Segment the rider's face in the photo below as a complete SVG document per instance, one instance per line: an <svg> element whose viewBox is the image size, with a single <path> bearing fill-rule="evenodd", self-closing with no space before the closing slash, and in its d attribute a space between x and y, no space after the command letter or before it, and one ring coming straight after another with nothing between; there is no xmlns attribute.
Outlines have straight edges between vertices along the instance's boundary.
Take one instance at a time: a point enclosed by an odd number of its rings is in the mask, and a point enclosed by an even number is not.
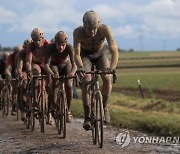
<svg viewBox="0 0 180 154"><path fill-rule="evenodd" d="M66 47L66 43L60 43L56 42L56 48L58 51L59 52L63 52L64 51Z"/></svg>
<svg viewBox="0 0 180 154"><path fill-rule="evenodd" d="M92 27L90 27L86 26L85 28L86 34L90 37L94 37L96 35L98 28L98 26Z"/></svg>
<svg viewBox="0 0 180 154"><path fill-rule="evenodd" d="M44 38L37 38L39 39L34 39L33 41L36 47L39 48L43 46L44 42Z"/></svg>

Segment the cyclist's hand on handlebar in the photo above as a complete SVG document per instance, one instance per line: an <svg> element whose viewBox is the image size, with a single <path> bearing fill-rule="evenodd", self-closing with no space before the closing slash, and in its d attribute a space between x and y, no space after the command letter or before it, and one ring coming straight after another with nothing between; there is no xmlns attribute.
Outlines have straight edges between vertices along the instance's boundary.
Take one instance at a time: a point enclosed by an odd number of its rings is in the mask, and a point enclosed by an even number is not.
<svg viewBox="0 0 180 154"><path fill-rule="evenodd" d="M114 70L110 67L108 68L107 69L106 67L105 72L110 74L111 72L112 74Z"/></svg>
<svg viewBox="0 0 180 154"><path fill-rule="evenodd" d="M24 77L21 75L19 77L18 75L18 80L21 80L19 81L23 80Z"/></svg>
<svg viewBox="0 0 180 154"><path fill-rule="evenodd" d="M73 73L69 73L68 76L69 77L73 77L75 75Z"/></svg>
<svg viewBox="0 0 180 154"><path fill-rule="evenodd" d="M32 72L27 72L27 76L30 77L32 76Z"/></svg>
<svg viewBox="0 0 180 154"><path fill-rule="evenodd" d="M59 78L59 74L54 74L56 73L50 75L54 78Z"/></svg>
<svg viewBox="0 0 180 154"><path fill-rule="evenodd" d="M12 78L10 75L7 75L6 78L9 82Z"/></svg>
<svg viewBox="0 0 180 154"><path fill-rule="evenodd" d="M77 71L77 72L82 78L85 74L85 70L84 67L80 67Z"/></svg>

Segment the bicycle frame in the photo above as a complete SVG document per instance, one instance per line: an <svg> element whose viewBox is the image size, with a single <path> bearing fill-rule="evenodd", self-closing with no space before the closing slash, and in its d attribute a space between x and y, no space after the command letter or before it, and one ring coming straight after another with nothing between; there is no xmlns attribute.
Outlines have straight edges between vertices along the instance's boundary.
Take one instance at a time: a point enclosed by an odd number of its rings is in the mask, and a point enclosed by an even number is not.
<svg viewBox="0 0 180 154"><path fill-rule="evenodd" d="M115 71L111 72L102 71L98 70L94 71L86 72L86 74L90 74L92 75L92 79L90 85L90 90L91 106L90 111L91 119L91 123L92 129L91 127L92 132L92 136L93 144L97 144L98 143L100 148L104 147L103 146L103 135L104 115L104 111L103 104L102 99L103 101L102 95L100 89L99 80L99 76L103 74L113 74L113 81L114 83L116 78L115 73ZM94 66L93 65L92 70L94 70Z"/></svg>
<svg viewBox="0 0 180 154"><path fill-rule="evenodd" d="M39 119L40 129L41 133L44 133L45 129L45 115L48 109L47 105L46 96L46 90L45 79L49 76L45 75L32 75L32 78L40 80L39 92L38 97L38 108L39 110L37 112L33 110L34 112L34 116L38 117Z"/></svg>
<svg viewBox="0 0 180 154"><path fill-rule="evenodd" d="M26 92L27 102L26 115L27 119L26 126L27 128L31 128L31 131L34 131L35 123L35 114L33 108L33 104L32 106L33 102L32 87L32 81L30 77L28 77L27 80L27 85L26 89L27 88Z"/></svg>
<svg viewBox="0 0 180 154"><path fill-rule="evenodd" d="M57 78L54 78L52 79L59 80L58 92L57 97L55 117L56 125L58 132L59 135L63 134L62 135L62 137L65 138L66 136L66 122L67 106L67 101L65 89L64 81L69 79L76 78L73 76L74 77L63 76L63 75Z"/></svg>

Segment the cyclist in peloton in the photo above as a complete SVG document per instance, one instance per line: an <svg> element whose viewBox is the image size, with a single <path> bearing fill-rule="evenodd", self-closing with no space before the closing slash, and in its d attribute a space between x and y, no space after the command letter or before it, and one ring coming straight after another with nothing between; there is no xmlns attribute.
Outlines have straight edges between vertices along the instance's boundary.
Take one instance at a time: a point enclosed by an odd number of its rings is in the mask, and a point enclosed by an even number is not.
<svg viewBox="0 0 180 154"><path fill-rule="evenodd" d="M85 13L83 17L83 25L79 27L76 28L73 33L75 56L75 57L78 68L79 71L83 72L87 72L91 71L92 62L96 65L96 69L104 71L108 71L110 72L114 69L116 68L118 61L118 49L109 26L106 25L101 23L100 16L95 12L91 10ZM89 98L88 89L90 85L91 75L86 75L83 73L80 74L84 76L82 79L82 98L84 109L84 113L85 117L83 127L85 130L89 130L91 126L90 121L90 102L88 98ZM110 118L109 113L107 108L107 104L108 98L112 89L111 76L112 75L103 75L101 76L103 81L102 90L103 102L105 117L105 122L108 123L110 122ZM109 61L103 49L105 39L107 40L109 47L111 55L111 63L109 63Z"/></svg>
<svg viewBox="0 0 180 154"><path fill-rule="evenodd" d="M38 75L42 74L46 74L45 71L44 67L45 57L45 51L48 44L50 44L50 42L44 38L44 33L42 29L38 28L34 28L31 33L32 42L30 43L26 49L26 70L28 73L29 74ZM33 83L34 95L33 93L34 101L33 105L37 110L38 96L38 79L34 79Z"/></svg>
<svg viewBox="0 0 180 154"><path fill-rule="evenodd" d="M25 91L26 93L27 80L26 63L26 50L27 46L33 41L31 39L28 39L24 40L23 46L23 50L17 54L17 63L16 72L18 79L20 79L21 82L18 89L18 97L19 101L18 101L21 113L21 120L24 121L26 120L25 111L26 102L27 100L26 95Z"/></svg>
<svg viewBox="0 0 180 154"><path fill-rule="evenodd" d="M9 52L6 52L2 54L2 58L0 60L0 110L1 108L1 101L2 95L3 95L1 91L3 87L3 84L2 79L5 79L5 69L7 61L8 55L9 57Z"/></svg>
<svg viewBox="0 0 180 154"><path fill-rule="evenodd" d="M21 53L22 47L22 45L18 45L20 46L16 46L14 49L14 52L9 55L7 60L5 72L6 76L7 79L16 78L16 73L17 59L17 55L20 51ZM10 93L12 97L11 99L13 100L17 100L17 86L16 88L17 84L17 81L12 81L11 83L12 87L10 87ZM17 102L13 101L12 102L12 107L11 114L14 115L15 115L16 105L15 103Z"/></svg>
<svg viewBox="0 0 180 154"><path fill-rule="evenodd" d="M66 33L62 31L60 31L56 33L54 40L50 45L48 45L46 53L45 67L48 74L53 76L55 78L59 76L59 75L63 75L74 76L75 73L77 69L77 67L74 60L74 51L72 45L71 46L68 42L68 37ZM71 122L73 121L73 117L70 111L70 108L73 95L72 88L72 79L69 79L65 81L65 88L67 100L67 106L68 110L67 115L67 122ZM53 100L51 106L54 107L56 103L58 88L58 80L54 79L53 78L52 86L52 90Z"/></svg>

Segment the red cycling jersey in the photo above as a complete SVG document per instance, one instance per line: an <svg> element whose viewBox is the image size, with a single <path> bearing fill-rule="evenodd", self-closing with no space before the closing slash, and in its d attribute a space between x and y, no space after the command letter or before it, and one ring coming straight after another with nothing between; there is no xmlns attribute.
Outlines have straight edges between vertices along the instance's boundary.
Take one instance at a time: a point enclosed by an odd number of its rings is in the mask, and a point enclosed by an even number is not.
<svg viewBox="0 0 180 154"><path fill-rule="evenodd" d="M32 63L34 64L38 64L40 65L44 64L45 58L45 51L48 44L49 44L51 43L47 40L44 40L44 43L42 47L40 48L36 48L34 44L34 42L30 43L26 50L26 56L28 56L32 59Z"/></svg>

